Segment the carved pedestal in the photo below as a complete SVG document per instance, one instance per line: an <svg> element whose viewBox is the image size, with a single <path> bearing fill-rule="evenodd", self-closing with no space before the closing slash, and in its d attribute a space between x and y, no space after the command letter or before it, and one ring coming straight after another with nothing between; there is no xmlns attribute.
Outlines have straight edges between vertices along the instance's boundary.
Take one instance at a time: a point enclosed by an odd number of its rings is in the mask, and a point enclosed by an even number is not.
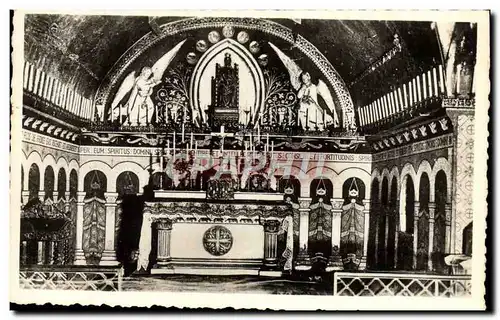
<svg viewBox="0 0 500 320"><path fill-rule="evenodd" d="M115 245L115 224L116 200L119 193L105 193L106 201L105 207L106 209L105 235L105 249L103 253L101 258L100 265L118 265L119 263L116 258Z"/></svg>
<svg viewBox="0 0 500 320"><path fill-rule="evenodd" d="M168 219L163 219L156 222L157 237L157 262L154 268L159 268L166 269L171 268L171 261L170 248L172 225L172 221Z"/></svg>
<svg viewBox="0 0 500 320"><path fill-rule="evenodd" d="M86 261L85 256L83 250L83 223L84 217L83 218L84 211L83 209L84 205L84 198L86 194L85 192L77 192L77 207L76 230L76 236L75 259L75 265L86 265Z"/></svg>
<svg viewBox="0 0 500 320"><path fill-rule="evenodd" d="M300 214L299 223L299 252L295 264L295 270L303 271L311 269L311 261L308 252L309 215L310 211L309 207L312 199L308 198L300 198L299 201L300 208L299 209Z"/></svg>
<svg viewBox="0 0 500 320"><path fill-rule="evenodd" d="M264 223L264 268L270 270L277 269L278 265L277 242L280 223L278 220L269 220Z"/></svg>

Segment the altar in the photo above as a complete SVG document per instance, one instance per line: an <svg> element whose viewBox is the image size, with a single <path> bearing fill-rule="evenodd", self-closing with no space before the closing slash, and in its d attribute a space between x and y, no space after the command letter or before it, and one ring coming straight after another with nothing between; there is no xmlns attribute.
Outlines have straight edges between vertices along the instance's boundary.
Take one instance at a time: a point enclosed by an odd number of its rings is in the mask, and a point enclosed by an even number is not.
<svg viewBox="0 0 500 320"><path fill-rule="evenodd" d="M279 262L288 246L293 246L293 241L287 241L286 247L278 248L278 233L292 238L292 232L289 232L287 222L291 220L292 206L283 200L283 194L276 193L264 195L265 201L247 201L243 192L235 195L235 199L198 199L204 192L173 192L157 191L156 196L158 201L146 203L144 211L146 222L151 230L151 246L150 255L151 274L188 274L281 276L283 268L279 266ZM182 196L191 196L183 201ZM259 197L254 192L251 197ZM175 196L176 198L165 198Z"/></svg>

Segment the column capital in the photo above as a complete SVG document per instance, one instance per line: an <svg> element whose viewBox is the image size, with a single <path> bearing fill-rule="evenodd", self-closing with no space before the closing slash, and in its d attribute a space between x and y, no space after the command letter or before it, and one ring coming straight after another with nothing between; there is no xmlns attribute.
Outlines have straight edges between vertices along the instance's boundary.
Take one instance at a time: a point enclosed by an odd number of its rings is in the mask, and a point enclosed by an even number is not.
<svg viewBox="0 0 500 320"><path fill-rule="evenodd" d="M161 230L171 230L172 228L172 220L168 219L161 219L156 221L156 229Z"/></svg>
<svg viewBox="0 0 500 320"><path fill-rule="evenodd" d="M264 231L267 233L275 233L279 231L280 223L278 220L266 220L263 225L264 227Z"/></svg>
<svg viewBox="0 0 500 320"><path fill-rule="evenodd" d="M312 198L299 198L299 209L302 210L306 209L309 210L310 205L312 201Z"/></svg>
<svg viewBox="0 0 500 320"><path fill-rule="evenodd" d="M77 194L77 202L83 202L84 199L86 195L86 192L84 191L78 191Z"/></svg>
<svg viewBox="0 0 500 320"><path fill-rule="evenodd" d="M108 204L116 204L116 201L118 197L118 193L116 192L105 192L104 195Z"/></svg>
<svg viewBox="0 0 500 320"><path fill-rule="evenodd" d="M331 199L332 207L333 207L332 210L337 211L337 210L341 211L344 203L344 199L340 198L333 198Z"/></svg>

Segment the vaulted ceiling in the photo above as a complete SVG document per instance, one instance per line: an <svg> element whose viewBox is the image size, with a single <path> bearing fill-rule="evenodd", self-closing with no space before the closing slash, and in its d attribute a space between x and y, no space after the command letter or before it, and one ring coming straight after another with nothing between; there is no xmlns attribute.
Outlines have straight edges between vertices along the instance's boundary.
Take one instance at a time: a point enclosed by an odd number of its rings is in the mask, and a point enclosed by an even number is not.
<svg viewBox="0 0 500 320"><path fill-rule="evenodd" d="M427 68L440 63L441 57L435 31L431 29L431 22L331 20L301 20L300 24L286 18L273 20L290 28L305 38L319 49L332 64L349 88L355 106L363 105L370 102L396 85L405 82ZM117 16L39 15L27 15L25 23L26 34L25 41L25 54L26 58L63 80L75 85L90 98L94 95L100 83L110 69L128 48L146 34L154 30L155 24L159 25L183 18L184 17L165 17L155 18L152 25L149 17ZM397 33L401 41L403 49L389 61L369 73L362 73L386 53L394 47L394 37Z"/></svg>

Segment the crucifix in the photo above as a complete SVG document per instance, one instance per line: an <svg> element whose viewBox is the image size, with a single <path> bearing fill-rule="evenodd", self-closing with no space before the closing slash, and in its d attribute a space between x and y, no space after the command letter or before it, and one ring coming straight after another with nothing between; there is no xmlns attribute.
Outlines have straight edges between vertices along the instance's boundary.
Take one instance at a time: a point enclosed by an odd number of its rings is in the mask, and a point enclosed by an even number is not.
<svg viewBox="0 0 500 320"><path fill-rule="evenodd" d="M221 152L225 151L224 150L224 141L226 137L234 137L234 134L232 133L227 133L226 134L225 129L223 124L220 129L222 131L218 132L212 132L211 134L212 136L216 136L220 138L221 138Z"/></svg>

